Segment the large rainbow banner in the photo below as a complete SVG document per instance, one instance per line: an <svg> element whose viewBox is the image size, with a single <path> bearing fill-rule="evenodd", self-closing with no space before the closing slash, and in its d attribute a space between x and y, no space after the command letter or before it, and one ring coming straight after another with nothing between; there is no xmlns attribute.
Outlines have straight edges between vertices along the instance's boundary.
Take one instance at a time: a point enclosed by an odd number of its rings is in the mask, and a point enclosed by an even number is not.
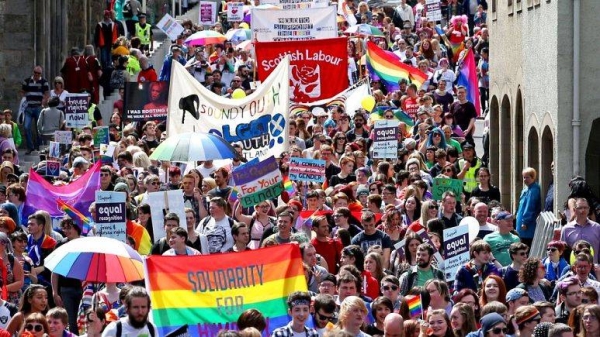
<svg viewBox="0 0 600 337"><path fill-rule="evenodd" d="M243 311L253 308L258 309L267 319L267 330L269 334L276 328L286 325L289 321L286 302L288 295L295 291L307 291L307 286L302 265L302 260L299 248L293 243L245 252L198 256L151 256L146 259L146 286L150 293L152 304L151 318L159 330L159 335L163 336L185 324L189 326L189 335L194 336L216 336L220 329L236 329L236 321Z"/></svg>

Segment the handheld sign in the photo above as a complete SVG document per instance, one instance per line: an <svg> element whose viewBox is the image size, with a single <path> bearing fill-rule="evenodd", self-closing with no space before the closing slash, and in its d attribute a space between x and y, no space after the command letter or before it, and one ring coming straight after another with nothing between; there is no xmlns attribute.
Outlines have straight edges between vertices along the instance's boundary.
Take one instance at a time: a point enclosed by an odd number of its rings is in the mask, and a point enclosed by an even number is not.
<svg viewBox="0 0 600 337"><path fill-rule="evenodd" d="M463 181L458 179L438 178L434 178L432 189L433 200L440 200L444 192L448 191L452 191L458 198L463 192Z"/></svg>
<svg viewBox="0 0 600 337"><path fill-rule="evenodd" d="M297 181L314 182L323 183L325 179L326 162L324 160L312 159L301 158L295 157L290 157L289 174L290 180Z"/></svg>
<svg viewBox="0 0 600 337"><path fill-rule="evenodd" d="M100 235L104 237L109 237L126 243L126 193L124 192L96 191L96 222Z"/></svg>

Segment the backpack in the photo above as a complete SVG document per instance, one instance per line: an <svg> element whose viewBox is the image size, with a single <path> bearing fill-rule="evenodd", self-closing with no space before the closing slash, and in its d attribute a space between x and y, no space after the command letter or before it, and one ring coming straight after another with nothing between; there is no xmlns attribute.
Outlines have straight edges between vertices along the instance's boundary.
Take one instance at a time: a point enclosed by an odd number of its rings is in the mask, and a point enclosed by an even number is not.
<svg viewBox="0 0 600 337"><path fill-rule="evenodd" d="M112 91L117 90L123 86L125 82L124 71L126 70L114 70L111 75L110 82L109 82L111 90Z"/></svg>
<svg viewBox="0 0 600 337"><path fill-rule="evenodd" d="M133 17L133 13L130 1L129 0L125 2L122 9L122 13L125 18L131 18Z"/></svg>
<svg viewBox="0 0 600 337"><path fill-rule="evenodd" d="M119 320L118 319L116 326L116 332L115 337L121 337L122 335L122 322ZM151 322L147 322L146 325L149 331L150 335L150 337L155 337L155 334L154 327Z"/></svg>

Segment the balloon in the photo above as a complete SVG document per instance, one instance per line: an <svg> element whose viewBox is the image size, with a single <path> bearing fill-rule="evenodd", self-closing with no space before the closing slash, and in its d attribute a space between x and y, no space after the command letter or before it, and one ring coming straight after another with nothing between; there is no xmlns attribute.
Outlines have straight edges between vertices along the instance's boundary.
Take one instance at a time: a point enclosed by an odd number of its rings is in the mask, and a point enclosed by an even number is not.
<svg viewBox="0 0 600 337"><path fill-rule="evenodd" d="M361 102L361 105L366 111L371 112L372 110L375 106L375 99L374 97L369 95L369 96L364 97Z"/></svg>
<svg viewBox="0 0 600 337"><path fill-rule="evenodd" d="M479 232L479 222L473 217L468 216L463 218L459 224L460 225L468 225L469 231L469 243L473 242L477 236Z"/></svg>
<svg viewBox="0 0 600 337"><path fill-rule="evenodd" d="M238 88L233 91L231 96L233 100L234 99L242 99L242 98L246 97L246 93L241 89Z"/></svg>

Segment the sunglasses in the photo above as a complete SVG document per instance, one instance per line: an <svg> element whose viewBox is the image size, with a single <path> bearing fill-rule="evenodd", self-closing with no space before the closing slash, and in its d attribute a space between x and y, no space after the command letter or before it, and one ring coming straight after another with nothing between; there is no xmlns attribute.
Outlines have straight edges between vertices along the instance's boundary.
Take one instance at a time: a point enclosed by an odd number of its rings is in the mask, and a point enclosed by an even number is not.
<svg viewBox="0 0 600 337"><path fill-rule="evenodd" d="M490 331L495 334L499 334L501 333L506 334L508 333L508 329L506 328L495 328Z"/></svg>
<svg viewBox="0 0 600 337"><path fill-rule="evenodd" d="M386 119L390 119L394 118L394 116L386 115L385 117Z"/></svg>
<svg viewBox="0 0 600 337"><path fill-rule="evenodd" d="M557 250L557 248L555 248L551 247L553 248L547 248L547 251L552 252L556 252Z"/></svg>
<svg viewBox="0 0 600 337"><path fill-rule="evenodd" d="M436 209L437 211L438 207L437 205L431 205L430 204L429 209Z"/></svg>
<svg viewBox="0 0 600 337"><path fill-rule="evenodd" d="M150 183L152 184L150 185L159 185L160 183L161 182L154 181Z"/></svg>
<svg viewBox="0 0 600 337"><path fill-rule="evenodd" d="M25 330L30 331L40 332L44 329L42 325L40 324L28 324L25 326Z"/></svg>
<svg viewBox="0 0 600 337"><path fill-rule="evenodd" d="M392 286L384 286L383 285L382 290L387 291L391 290L394 291L398 290L399 287L395 285L390 285Z"/></svg>
<svg viewBox="0 0 600 337"><path fill-rule="evenodd" d="M519 252L518 255L523 256L528 256L528 253L526 252Z"/></svg>
<svg viewBox="0 0 600 337"><path fill-rule="evenodd" d="M327 321L332 322L335 320L335 316L328 316L321 314L317 312L316 314L319 320L323 321Z"/></svg>

